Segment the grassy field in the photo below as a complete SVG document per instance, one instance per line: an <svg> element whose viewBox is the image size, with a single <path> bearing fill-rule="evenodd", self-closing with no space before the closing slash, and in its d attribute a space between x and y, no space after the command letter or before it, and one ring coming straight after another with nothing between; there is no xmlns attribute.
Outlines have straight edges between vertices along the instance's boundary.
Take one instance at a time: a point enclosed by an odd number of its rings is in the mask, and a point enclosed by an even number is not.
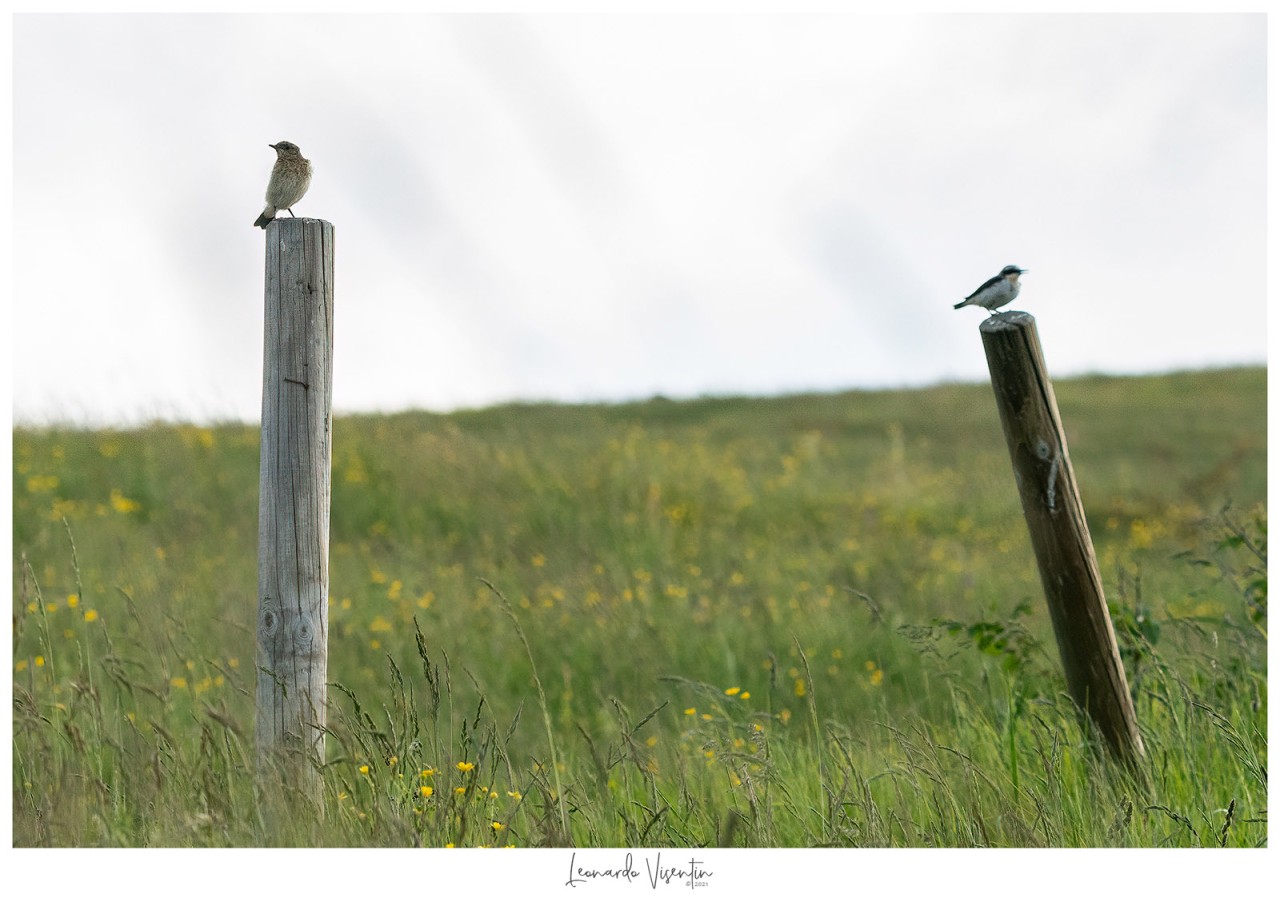
<svg viewBox="0 0 1280 898"><path fill-rule="evenodd" d="M1129 778L1096 753L1068 698L990 389L982 384L903 391L597 406L520 405L459 413L340 417L334 424L329 631L330 719L323 813L281 813L254 800L253 748L258 438L256 427L159 424L136 430L19 429L14 433L13 836L15 846L1256 846L1266 844L1266 371L1246 368L1142 378L1062 380L1055 385L1147 749L1147 785Z"/></svg>

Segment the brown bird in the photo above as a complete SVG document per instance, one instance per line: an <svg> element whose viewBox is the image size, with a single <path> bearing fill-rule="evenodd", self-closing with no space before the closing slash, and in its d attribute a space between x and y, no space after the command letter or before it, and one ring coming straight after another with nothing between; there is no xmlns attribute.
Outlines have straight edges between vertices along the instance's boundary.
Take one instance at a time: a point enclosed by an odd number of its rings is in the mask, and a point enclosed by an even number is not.
<svg viewBox="0 0 1280 898"><path fill-rule="evenodd" d="M293 216L292 207L303 197L309 186L312 172L311 163L302 156L298 146L287 140L269 146L277 151L277 159L273 167L265 196L266 206L253 225L264 229L280 210L286 210Z"/></svg>

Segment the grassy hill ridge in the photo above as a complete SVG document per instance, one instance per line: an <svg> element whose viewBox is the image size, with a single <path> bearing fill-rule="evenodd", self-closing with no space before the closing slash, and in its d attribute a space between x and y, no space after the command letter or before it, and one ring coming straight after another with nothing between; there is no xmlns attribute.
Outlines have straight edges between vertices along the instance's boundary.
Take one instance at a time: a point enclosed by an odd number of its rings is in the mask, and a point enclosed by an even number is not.
<svg viewBox="0 0 1280 898"><path fill-rule="evenodd" d="M21 429L14 430L14 844L720 844L1210 844L1214 825L1185 826L1158 812L1089 818L1100 802L1141 804L1089 751L1068 704L990 388L982 383L909 390L578 406L514 405L464 412L341 416L334 421L330 586L331 735L326 817L265 833L253 809L251 777L258 445L255 426L154 425L130 430ZM1193 820L1233 798L1265 817L1265 573L1255 573L1265 548L1266 370L1230 369L1135 378L1065 378L1054 385L1161 795L1157 803ZM545 690L572 832L558 832L560 793L546 767L552 747L535 711L534 676ZM434 707L422 666L437 666L450 688ZM1234 845L1265 841L1265 825L1237 826ZM531 669L506 605L534 653Z"/></svg>

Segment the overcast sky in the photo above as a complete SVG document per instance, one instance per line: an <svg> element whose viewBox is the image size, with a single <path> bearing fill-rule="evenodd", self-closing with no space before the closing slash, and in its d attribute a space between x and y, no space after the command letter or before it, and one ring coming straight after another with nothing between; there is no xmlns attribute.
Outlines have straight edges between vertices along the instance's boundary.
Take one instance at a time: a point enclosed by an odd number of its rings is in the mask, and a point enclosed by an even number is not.
<svg viewBox="0 0 1280 898"><path fill-rule="evenodd" d="M1134 372L1266 361L1266 23L1261 15L714 15L696 16L18 16L14 21L14 418L122 424L152 417L256 420L260 412L264 234L254 227L278 140L294 141L315 166L311 189L294 211L336 227L335 410L470 407L515 399L594 400L911 385L987 378L977 326L985 312L950 307L1009 262L1029 269L1016 307L1036 315L1051 373Z"/></svg>

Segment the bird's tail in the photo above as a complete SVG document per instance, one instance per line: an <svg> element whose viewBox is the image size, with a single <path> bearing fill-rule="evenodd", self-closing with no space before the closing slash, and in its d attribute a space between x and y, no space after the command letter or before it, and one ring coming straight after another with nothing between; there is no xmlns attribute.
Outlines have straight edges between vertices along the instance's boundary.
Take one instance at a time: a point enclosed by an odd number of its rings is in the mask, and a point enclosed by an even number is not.
<svg viewBox="0 0 1280 898"><path fill-rule="evenodd" d="M953 306L954 309L958 309L968 305L968 299L959 302Z"/></svg>
<svg viewBox="0 0 1280 898"><path fill-rule="evenodd" d="M267 206L255 221L253 226L265 229L268 223L274 219L276 210L273 206Z"/></svg>

